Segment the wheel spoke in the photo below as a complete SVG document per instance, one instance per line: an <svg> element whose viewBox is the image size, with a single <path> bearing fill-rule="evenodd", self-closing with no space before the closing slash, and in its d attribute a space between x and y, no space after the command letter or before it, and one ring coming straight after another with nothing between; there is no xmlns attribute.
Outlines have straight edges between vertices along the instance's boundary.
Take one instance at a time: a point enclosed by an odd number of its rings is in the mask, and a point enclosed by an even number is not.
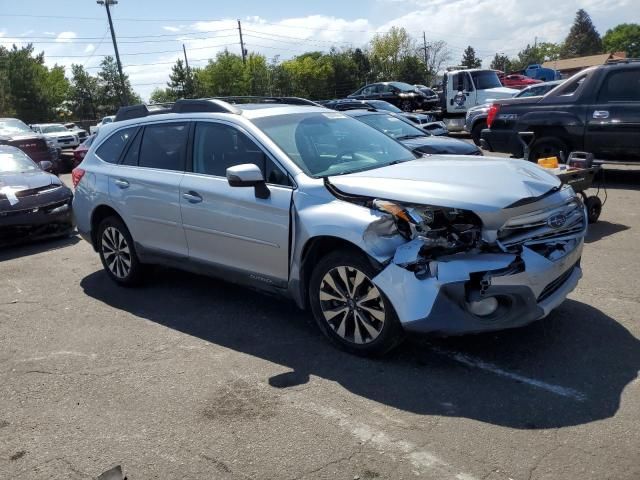
<svg viewBox="0 0 640 480"><path fill-rule="evenodd" d="M364 306L359 307L364 310L377 320L384 322L384 320L385 316L384 311L374 309L370 307Z"/></svg>
<svg viewBox="0 0 640 480"><path fill-rule="evenodd" d="M359 324L361 324L360 323L356 315L354 315L354 341L356 344L360 344L364 343Z"/></svg>
<svg viewBox="0 0 640 480"><path fill-rule="evenodd" d="M344 314L342 317L338 326L335 330L338 335L343 338L345 337L346 323L346 318L348 317L348 313L346 310Z"/></svg>
<svg viewBox="0 0 640 480"><path fill-rule="evenodd" d="M358 289L363 282L366 277L365 276L361 271L357 270L355 278L353 282L353 288L351 292L350 293L353 299L354 298Z"/></svg>
<svg viewBox="0 0 640 480"><path fill-rule="evenodd" d="M326 301L335 300L343 303L346 301L345 297L338 293L338 295L335 295L332 293L321 290L320 293L320 300L322 301Z"/></svg>
<svg viewBox="0 0 640 480"><path fill-rule="evenodd" d="M379 297L379 293L377 289L378 288L372 287L367 293L364 297L358 298L356 302L358 306L362 307L362 304L374 299L378 299Z"/></svg>
<svg viewBox="0 0 640 480"><path fill-rule="evenodd" d="M344 312L348 312L348 308L345 306L341 306L336 308L323 310L324 315L327 321L329 321L336 317L338 315Z"/></svg>
<svg viewBox="0 0 640 480"><path fill-rule="evenodd" d="M348 277L347 267L338 267L337 269L339 276L342 281L347 293L351 293L350 283Z"/></svg>
<svg viewBox="0 0 640 480"><path fill-rule="evenodd" d="M324 278L323 281L327 284L346 301L346 297L345 292L342 288L339 288L335 282L334 278L332 276L330 271Z"/></svg>
<svg viewBox="0 0 640 480"><path fill-rule="evenodd" d="M374 328L359 312L356 312L356 317L361 325L365 328L371 339L375 339L378 335L379 331Z"/></svg>

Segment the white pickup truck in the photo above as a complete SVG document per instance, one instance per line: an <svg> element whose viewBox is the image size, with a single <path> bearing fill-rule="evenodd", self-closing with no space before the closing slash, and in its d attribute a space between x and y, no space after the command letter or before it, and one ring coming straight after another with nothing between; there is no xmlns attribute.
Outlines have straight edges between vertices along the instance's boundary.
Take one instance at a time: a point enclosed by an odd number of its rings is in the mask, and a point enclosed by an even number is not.
<svg viewBox="0 0 640 480"><path fill-rule="evenodd" d="M495 70L487 69L451 69L444 73L442 85L443 89L441 105L439 116L445 123L450 131L463 131L465 122L465 116L468 109L477 105L481 105L490 100L510 98L517 94L519 90L503 87Z"/></svg>
<svg viewBox="0 0 640 480"><path fill-rule="evenodd" d="M104 125L108 123L112 123L115 119L115 115L111 115L109 116L105 116L98 124L94 126L90 126L90 134L92 135L98 133L100 126Z"/></svg>

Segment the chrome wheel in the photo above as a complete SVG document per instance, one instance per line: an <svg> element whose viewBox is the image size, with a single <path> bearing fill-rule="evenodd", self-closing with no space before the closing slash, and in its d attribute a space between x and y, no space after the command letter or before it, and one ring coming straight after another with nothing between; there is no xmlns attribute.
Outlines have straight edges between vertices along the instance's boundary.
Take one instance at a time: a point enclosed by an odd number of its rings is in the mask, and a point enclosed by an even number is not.
<svg viewBox="0 0 640 480"><path fill-rule="evenodd" d="M131 270L131 264L132 260L131 255L130 248L124 235L116 228L112 226L108 226L103 233L101 243L102 252L105 264L111 273L115 276L120 279L126 278L129 274Z"/></svg>
<svg viewBox="0 0 640 480"><path fill-rule="evenodd" d="M381 333L386 318L383 300L380 291L366 275L356 268L344 266L338 266L327 272L321 281L319 295L320 305L324 318L334 332L343 339L356 344L366 344L375 340Z"/></svg>

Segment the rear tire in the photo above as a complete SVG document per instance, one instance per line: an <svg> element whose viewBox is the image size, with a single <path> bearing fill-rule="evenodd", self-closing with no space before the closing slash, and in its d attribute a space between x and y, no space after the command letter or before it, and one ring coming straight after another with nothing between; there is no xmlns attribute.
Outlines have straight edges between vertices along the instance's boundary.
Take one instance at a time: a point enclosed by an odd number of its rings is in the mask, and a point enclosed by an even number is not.
<svg viewBox="0 0 640 480"><path fill-rule="evenodd" d="M378 273L361 252L341 250L328 254L319 261L312 273L309 285L309 298L314 317L321 331L338 347L353 354L364 356L380 356L388 352L399 344L403 336L402 328L392 305L383 292L376 287L371 281Z"/></svg>
<svg viewBox="0 0 640 480"><path fill-rule="evenodd" d="M471 136L473 141L476 146L480 146L480 144L481 134L482 130L487 128L487 125L485 121L480 121L474 125L471 131Z"/></svg>
<svg viewBox="0 0 640 480"><path fill-rule="evenodd" d="M414 110L413 105L413 103L409 100L403 100L400 104L400 109L404 111L405 112L411 112Z"/></svg>
<svg viewBox="0 0 640 480"><path fill-rule="evenodd" d="M143 276L143 266L140 262L136 253L133 240L127 228L120 218L111 215L100 222L98 229L98 237L97 244L99 253L104 269L112 280L119 285L124 286L134 286L141 283Z"/></svg>
<svg viewBox="0 0 640 480"><path fill-rule="evenodd" d="M564 163L568 157L569 149L567 145L564 141L554 137L542 137L534 142L530 148L529 160L535 163L541 158L553 157L557 157L559 163Z"/></svg>

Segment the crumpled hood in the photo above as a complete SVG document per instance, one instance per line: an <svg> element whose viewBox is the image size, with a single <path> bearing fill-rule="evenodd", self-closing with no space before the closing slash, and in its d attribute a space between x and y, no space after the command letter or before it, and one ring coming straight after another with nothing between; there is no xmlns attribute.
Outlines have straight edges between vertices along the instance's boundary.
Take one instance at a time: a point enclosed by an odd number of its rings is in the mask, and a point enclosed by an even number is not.
<svg viewBox="0 0 640 480"><path fill-rule="evenodd" d="M374 197L411 203L465 209L477 212L488 212L503 209L522 199L538 197L561 185L557 177L532 163L521 160L476 157L442 156L438 155L362 172L329 177L330 183L343 192L361 196Z"/></svg>
<svg viewBox="0 0 640 480"><path fill-rule="evenodd" d="M0 173L0 190L6 187L8 187L15 191L26 190L43 187L54 184L60 185L61 181L56 176L43 171L33 171L35 172L4 174Z"/></svg>
<svg viewBox="0 0 640 480"><path fill-rule="evenodd" d="M435 136L424 136L400 141L409 149L429 154L443 154L466 155L476 155L479 149L473 144L456 139L447 137Z"/></svg>

